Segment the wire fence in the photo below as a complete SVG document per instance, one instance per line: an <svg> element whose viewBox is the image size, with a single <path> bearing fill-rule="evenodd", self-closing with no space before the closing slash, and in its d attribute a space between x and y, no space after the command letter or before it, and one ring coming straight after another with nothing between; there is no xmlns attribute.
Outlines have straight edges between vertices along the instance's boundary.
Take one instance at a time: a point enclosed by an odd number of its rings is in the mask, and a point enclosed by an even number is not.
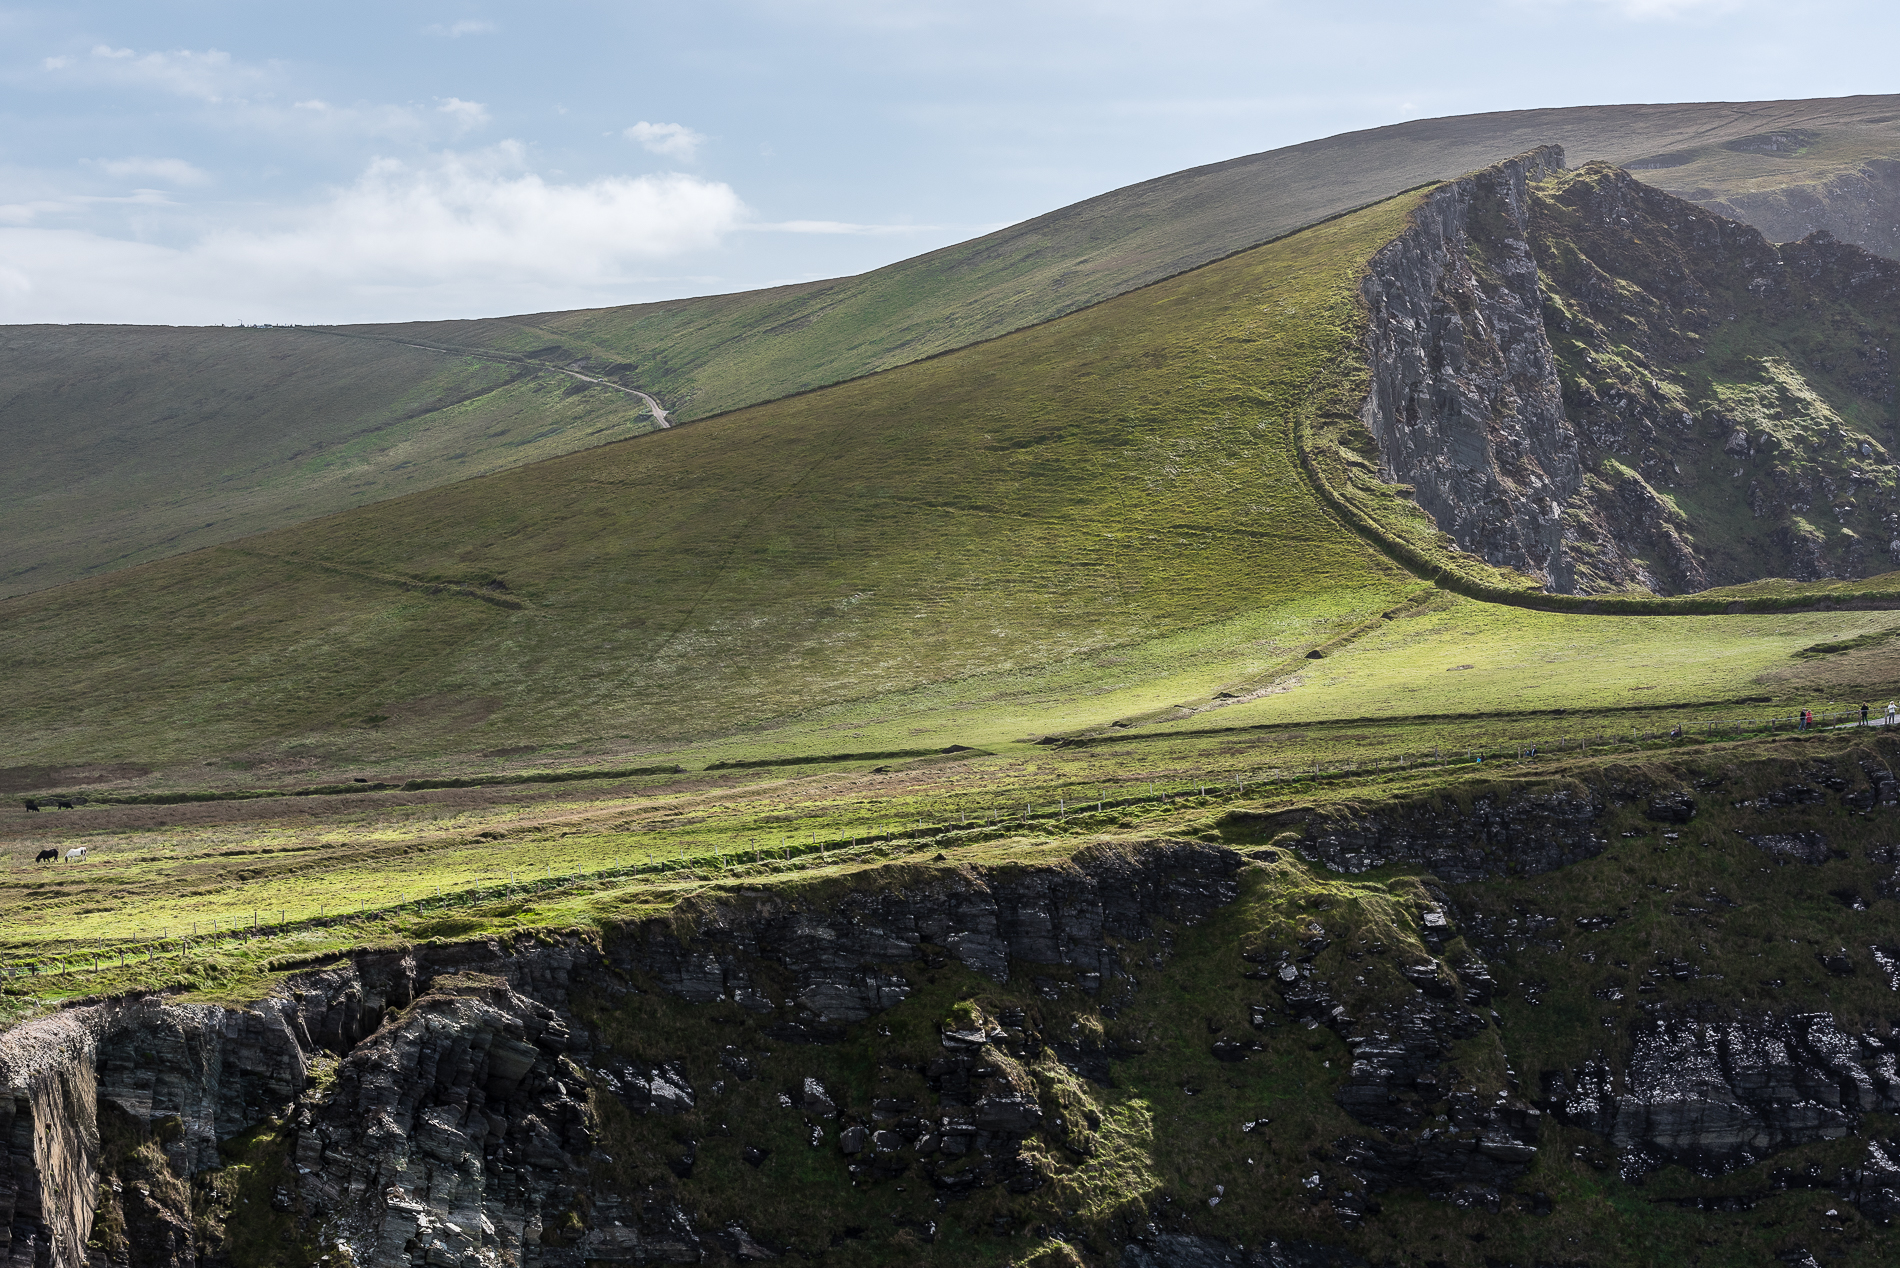
<svg viewBox="0 0 1900 1268"><path fill-rule="evenodd" d="M367 925L402 916L446 916L458 910L635 880L711 882L839 863L857 862L1003 838L1029 828L1075 823L1082 826L1126 810L1219 805L1246 798L1250 789L1294 790L1301 785L1504 762L1516 763L1698 741L1768 737L1808 738L1830 731L1900 726L1900 720L1852 710L1828 710L1738 719L1701 719L1662 730L1597 731L1559 736L1547 742L1447 749L1205 773L1171 779L1112 779L1063 785L1019 802L972 796L943 805L937 812L846 832L800 831L757 832L701 851L662 858L649 849L643 859L596 869L575 868L522 879L517 871L462 888L359 904L352 910L315 909L293 917L289 907L253 910L249 921L203 922L125 939L101 939L96 946L18 962L0 959L0 983L46 978L49 985L76 975L175 958L316 930Z"/></svg>

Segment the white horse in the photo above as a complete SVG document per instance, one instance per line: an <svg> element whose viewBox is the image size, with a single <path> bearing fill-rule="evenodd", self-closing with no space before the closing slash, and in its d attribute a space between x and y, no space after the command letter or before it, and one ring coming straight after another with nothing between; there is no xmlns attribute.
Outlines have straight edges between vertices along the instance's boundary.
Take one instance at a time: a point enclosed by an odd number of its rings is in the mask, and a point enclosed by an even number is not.
<svg viewBox="0 0 1900 1268"><path fill-rule="evenodd" d="M64 857L66 862L73 862L86 860L87 855L87 851L86 847L75 847L67 851Z"/></svg>

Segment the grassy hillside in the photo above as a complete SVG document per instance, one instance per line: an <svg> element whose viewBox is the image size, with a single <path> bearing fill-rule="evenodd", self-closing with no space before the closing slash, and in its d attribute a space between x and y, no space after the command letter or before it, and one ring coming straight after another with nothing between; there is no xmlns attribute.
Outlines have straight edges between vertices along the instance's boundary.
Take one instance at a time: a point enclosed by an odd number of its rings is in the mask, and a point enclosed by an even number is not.
<svg viewBox="0 0 1900 1268"><path fill-rule="evenodd" d="M637 405L548 372L580 361L594 374L657 393L682 418L696 418L895 366L1067 313L1431 180L1470 171L1540 143L1563 143L1574 163L1597 157L1619 162L1690 153L1713 157L1645 173L1668 188L1751 216L1767 197L1876 250L1900 250L1874 231L1894 219L1880 189L1847 177L1900 152L1896 97L1788 102L1582 107L1411 121L1208 165L1116 190L985 236L851 278L653 304L481 320L346 328L347 340L306 331L97 327L19 327L0 331L8 362L1 421L13 460L0 492L9 532L0 566L0 593L20 593L580 447L638 428ZM479 367L378 340L476 351L504 363ZM1806 138L1791 150L1761 138Z"/></svg>
<svg viewBox="0 0 1900 1268"><path fill-rule="evenodd" d="M740 294L493 320L350 328L524 353L597 358L661 397L684 418L699 417L903 363L1068 312L1429 181L1458 176L1544 143L1564 146L1573 165L1595 158L1621 163L1687 146L1714 147L1791 129L1829 141L1799 152L1725 151L1727 165L1694 168L1695 198L1709 200L1766 188L1806 189L1835 175L1846 154L1900 156L1900 96L1780 102L1596 106L1458 116L1364 130L1200 167L1119 189L961 244L849 278ZM1672 191L1671 172L1650 175Z"/></svg>
<svg viewBox="0 0 1900 1268"><path fill-rule="evenodd" d="M832 390L434 490L4 604L8 744L18 763L335 760L588 740L645 748L764 728L818 709L956 682L973 728L1036 726L1023 675L1067 665L1051 696L1056 718L1083 723L1090 694L1163 683L1171 695L1194 657L1212 657L1214 681L1264 668L1403 600L1418 585L1332 523L1289 454L1288 413L1323 383L1355 372L1356 280L1369 253L1394 233L1413 203L1407 197L1027 332ZM844 748L864 723L835 721ZM1122 651L1169 638L1162 655Z"/></svg>
<svg viewBox="0 0 1900 1268"><path fill-rule="evenodd" d="M0 413L8 456L0 476L0 594L26 593L328 513L640 433L653 425L638 398L543 371L379 341L352 341L288 330L107 326L0 326Z"/></svg>
<svg viewBox="0 0 1900 1268"><path fill-rule="evenodd" d="M419 494L4 604L5 716L19 791L61 784L58 768L129 767L163 784L248 786L343 772L381 779L507 767L515 757L628 765L997 746L1109 727L1392 719L1373 747L1400 752L1452 743L1545 738L1548 709L1721 708L1754 694L1803 647L1884 634L1895 619L1880 613L1595 619L1468 604L1430 591L1332 518L1295 459L1292 423L1310 403L1360 391L1357 282L1366 258L1405 222L1414 194L1017 335L834 389ZM1481 715L1490 720L1437 738L1396 721L1416 713Z"/></svg>

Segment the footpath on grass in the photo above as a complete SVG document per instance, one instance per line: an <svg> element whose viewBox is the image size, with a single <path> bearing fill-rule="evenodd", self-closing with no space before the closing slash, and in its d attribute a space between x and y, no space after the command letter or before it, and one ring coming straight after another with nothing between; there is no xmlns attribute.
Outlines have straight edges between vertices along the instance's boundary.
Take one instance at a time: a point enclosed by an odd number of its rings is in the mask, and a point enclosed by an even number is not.
<svg viewBox="0 0 1900 1268"><path fill-rule="evenodd" d="M782 835L776 843L738 840L693 854L661 858L651 849L625 863L522 880L513 872L433 895L399 892L394 902L365 899L352 911L253 910L250 920L159 929L148 934L0 960L0 985L11 994L39 995L77 989L90 976L139 960L184 962L222 947L243 946L317 930L365 930L387 920L447 916L506 918L497 904L518 905L543 897L572 898L635 883L721 882L982 844L1038 830L1062 832L1126 826L1127 810L1157 813L1220 807L1242 799L1296 795L1307 789L1442 770L1490 766L1522 774L1537 764L1588 755L1689 750L1704 743L1767 740L1798 742L1865 728L1871 733L1900 725L1900 720L1871 713L1864 724L1857 709L1726 719L1702 719L1664 730L1570 734L1542 743L1425 751L1357 761L1203 772L1178 780L1080 781L1043 792L1041 799L962 810L953 818L915 819L871 833Z"/></svg>

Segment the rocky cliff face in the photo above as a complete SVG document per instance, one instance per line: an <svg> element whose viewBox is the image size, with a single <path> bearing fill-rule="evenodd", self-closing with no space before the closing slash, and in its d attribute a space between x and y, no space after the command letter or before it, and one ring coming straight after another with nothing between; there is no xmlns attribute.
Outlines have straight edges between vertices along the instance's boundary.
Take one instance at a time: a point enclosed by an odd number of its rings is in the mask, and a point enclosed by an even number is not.
<svg viewBox="0 0 1900 1268"><path fill-rule="evenodd" d="M1900 523L1893 462L1895 411L1890 351L1900 320L1900 266L1818 231L1785 246L1599 163L1566 174L1560 152L1547 147L1443 187L1425 198L1410 229L1375 257L1364 285L1372 382L1360 416L1377 443L1386 480L1411 487L1418 504L1460 548L1570 594L1640 588L1673 594L1775 575L1807 579L1867 575L1894 567Z"/></svg>
<svg viewBox="0 0 1900 1268"><path fill-rule="evenodd" d="M659 1186L619 1187L603 1171L599 1096L608 1094L627 1114L661 1119L690 1111L702 1094L678 1062L653 1063L616 1052L570 1010L570 994L582 984L598 998L640 994L635 979L699 1005L728 1004L770 1020L765 1033L789 1044L840 1043L846 1027L899 1004L912 990L902 971L922 959L956 960L988 978L1007 979L1014 963L1069 969L1083 990L1096 992L1120 959L1104 940L1150 941L1155 920L1192 921L1233 900L1240 857L1215 845L1161 842L1147 852L1102 852L1086 867L997 875L963 872L912 887L865 892L823 909L769 899L705 909L692 923L637 926L605 949L586 941L498 943L359 957L295 976L283 991L244 1011L147 999L91 1005L16 1029L0 1041L0 1074L8 1081L7 1264L51 1268L110 1263L182 1265L240 1263L192 1228L242 1214L155 1200L149 1183L101 1182L100 1105L156 1138L172 1174L188 1182L223 1164L218 1144L270 1120L286 1128L285 1166L273 1174L272 1202L294 1234L361 1268L422 1264L546 1266L771 1258L736 1218L708 1227ZM929 1076L943 1093L925 1168L953 1195L991 1186L1028 1193L1048 1182L1020 1152L1048 1115L1033 1087L998 1076L991 1048L1005 1033L982 1026L946 1036ZM846 1167L901 1173L920 1150L913 1118L832 1094L809 1079L799 1102ZM103 1195L112 1227L164 1225L182 1233L159 1244L100 1234L94 1209ZM721 1056L732 1078L750 1078L746 1057ZM691 1175L692 1145L674 1170Z"/></svg>
<svg viewBox="0 0 1900 1268"><path fill-rule="evenodd" d="M1773 242L1796 242L1820 232L1888 258L1900 258L1900 162L1879 157L1830 174L1820 180L1711 197L1709 189L1679 188L1664 175L1656 182L1716 213L1754 226Z"/></svg>
<svg viewBox="0 0 1900 1268"><path fill-rule="evenodd" d="M1572 590L1576 580L1563 546L1563 510L1583 485L1577 436L1566 424L1555 356L1544 328L1539 274L1529 243L1529 183L1563 168L1562 149L1546 146L1437 190L1418 209L1409 228L1374 258L1361 291L1370 312L1365 346L1376 373L1361 412L1364 424L1378 441L1387 479L1414 487L1418 503L1464 551L1529 571L1557 590Z"/></svg>
<svg viewBox="0 0 1900 1268"><path fill-rule="evenodd" d="M1900 1109L1900 1036L1885 1018L1900 962L1882 923L1900 859L1893 746L1883 739L1819 759L1581 770L1569 779L1478 783L1440 795L1226 819L1231 846L1195 839L1093 847L1049 867L890 867L851 887L734 892L616 932L368 952L304 970L244 1010L149 997L75 1006L0 1036L7 1266L302 1265L509 1267L792 1259L847 1263L930 1261L1060 1244L1080 1263L1162 1268L1225 1262L1295 1267L1381 1261L1394 1198L1412 1194L1502 1236L1548 1213L1569 1169L1598 1165L1673 1202L1678 1172L1737 1179L1736 1203L1791 1184L1777 1160L1848 1143ZM1900 1212L1900 1145L1869 1135L1852 1161L1796 1175L1878 1222Z"/></svg>

